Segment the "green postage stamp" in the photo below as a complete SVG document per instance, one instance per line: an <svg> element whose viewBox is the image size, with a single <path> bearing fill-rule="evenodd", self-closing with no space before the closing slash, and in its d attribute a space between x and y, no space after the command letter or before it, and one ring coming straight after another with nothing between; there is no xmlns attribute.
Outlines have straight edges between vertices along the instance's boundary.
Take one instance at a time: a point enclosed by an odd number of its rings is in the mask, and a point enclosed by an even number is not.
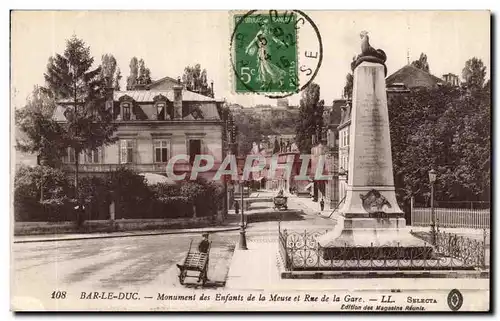
<svg viewBox="0 0 500 321"><path fill-rule="evenodd" d="M297 14L291 11L283 12L273 10L265 13L251 12L244 14L235 14L233 35L231 40L232 50L232 65L235 76L235 92L240 93L296 93L299 89L297 46Z"/></svg>

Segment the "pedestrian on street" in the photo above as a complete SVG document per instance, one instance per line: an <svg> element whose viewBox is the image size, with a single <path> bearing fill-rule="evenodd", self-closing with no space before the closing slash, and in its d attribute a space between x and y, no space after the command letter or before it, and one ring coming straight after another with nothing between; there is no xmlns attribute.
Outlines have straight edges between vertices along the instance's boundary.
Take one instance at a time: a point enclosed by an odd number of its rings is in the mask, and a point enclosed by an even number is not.
<svg viewBox="0 0 500 321"><path fill-rule="evenodd" d="M235 201L234 203L234 207L236 215L240 214L239 213L239 202Z"/></svg>
<svg viewBox="0 0 500 321"><path fill-rule="evenodd" d="M208 253L208 248L209 250L210 244L208 239L209 237L209 233L203 233L202 235L203 239L200 242L198 246L198 249L200 253Z"/></svg>
<svg viewBox="0 0 500 321"><path fill-rule="evenodd" d="M320 202L320 207L322 212L324 209L324 199L322 198Z"/></svg>
<svg viewBox="0 0 500 321"><path fill-rule="evenodd" d="M84 223L85 219L85 209L84 202L82 201L80 201L78 205L74 207L76 213L77 219L77 225L78 227L82 227Z"/></svg>

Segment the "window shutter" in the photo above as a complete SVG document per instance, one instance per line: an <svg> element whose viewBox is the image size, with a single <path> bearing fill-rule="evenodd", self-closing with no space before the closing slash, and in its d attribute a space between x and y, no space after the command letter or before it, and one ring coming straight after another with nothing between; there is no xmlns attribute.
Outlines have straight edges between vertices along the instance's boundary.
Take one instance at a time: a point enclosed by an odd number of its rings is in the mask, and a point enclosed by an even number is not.
<svg viewBox="0 0 500 321"><path fill-rule="evenodd" d="M161 152L159 148L155 148L155 162L160 162L161 160Z"/></svg>
<svg viewBox="0 0 500 321"><path fill-rule="evenodd" d="M127 159L127 141L125 140L121 140L120 143L120 163L126 163Z"/></svg>
<svg viewBox="0 0 500 321"><path fill-rule="evenodd" d="M132 140L130 140L130 147L129 151L130 155L130 163L133 163L137 161L138 157L138 152L136 146L136 140L134 139Z"/></svg>
<svg viewBox="0 0 500 321"><path fill-rule="evenodd" d="M166 146L164 146L161 151L161 158L162 156L161 160L162 162L166 162L167 161L168 151Z"/></svg>

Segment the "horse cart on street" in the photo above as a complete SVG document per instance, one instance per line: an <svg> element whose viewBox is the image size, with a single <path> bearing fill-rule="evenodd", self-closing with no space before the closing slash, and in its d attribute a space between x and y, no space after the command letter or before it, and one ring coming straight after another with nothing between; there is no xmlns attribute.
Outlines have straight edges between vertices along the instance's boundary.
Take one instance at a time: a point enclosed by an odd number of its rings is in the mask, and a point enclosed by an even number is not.
<svg viewBox="0 0 500 321"><path fill-rule="evenodd" d="M283 209L286 210L287 208L287 197L279 195L275 197L274 196L273 202L274 200L274 209L279 209L279 210Z"/></svg>

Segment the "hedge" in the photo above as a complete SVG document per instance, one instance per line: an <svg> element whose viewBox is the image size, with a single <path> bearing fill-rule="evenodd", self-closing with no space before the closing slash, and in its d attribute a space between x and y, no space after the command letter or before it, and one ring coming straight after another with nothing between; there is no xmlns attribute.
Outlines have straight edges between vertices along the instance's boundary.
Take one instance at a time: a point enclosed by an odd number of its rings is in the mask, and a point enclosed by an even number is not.
<svg viewBox="0 0 500 321"><path fill-rule="evenodd" d="M144 177L126 168L121 168L103 177L81 177L79 181L79 194L75 197L72 182L72 176L59 170L44 166L21 167L16 174L15 180L14 203L15 221L72 221L78 219L74 209L77 204L77 199L83 201L86 209L84 219L109 219L109 206L113 200L115 204L115 219L166 218L174 218L193 217L195 210L198 217L209 216L215 216L218 209L222 206L223 192L222 187L212 182L201 181L189 182L183 182L177 185L162 184L148 185Z"/></svg>

